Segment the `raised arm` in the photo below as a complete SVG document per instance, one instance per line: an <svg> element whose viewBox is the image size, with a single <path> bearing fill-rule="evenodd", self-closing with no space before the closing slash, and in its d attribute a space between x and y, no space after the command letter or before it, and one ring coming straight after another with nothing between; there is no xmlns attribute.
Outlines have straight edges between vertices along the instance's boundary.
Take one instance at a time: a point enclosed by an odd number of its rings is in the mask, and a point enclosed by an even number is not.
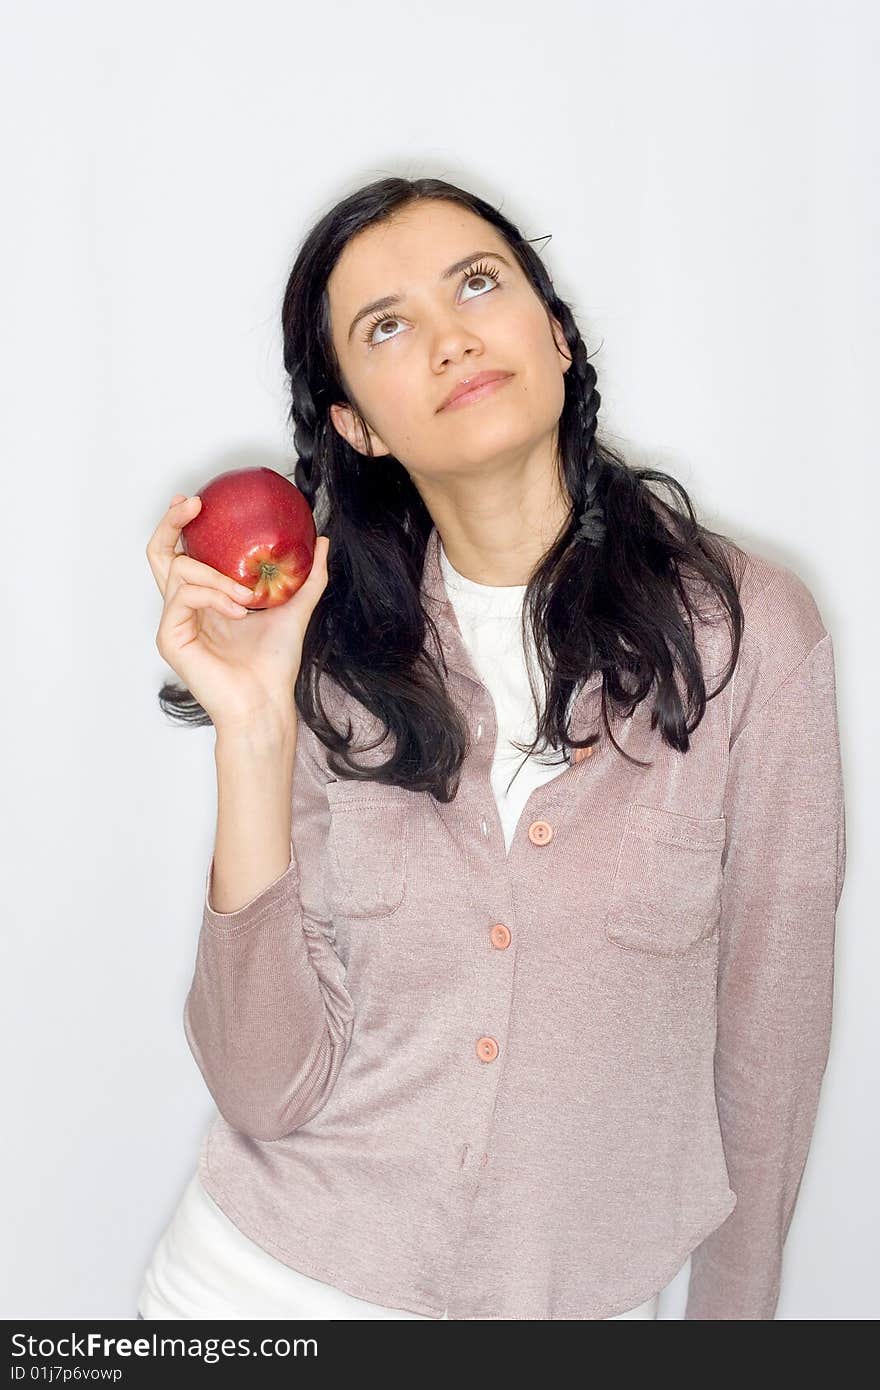
<svg viewBox="0 0 880 1390"><path fill-rule="evenodd" d="M194 975L184 1006L184 1028L190 1049L221 1114L232 1126L253 1138L271 1141L293 1131L318 1111L330 1094L350 1039L354 1008L345 986L345 969L334 948L325 895L325 853L330 813L317 763L308 750L312 732L301 724L293 742L283 735L217 741L218 822L215 851L209 866ZM232 911L219 912L211 891L221 848L224 855L219 904L247 899ZM269 881L265 881L286 857L289 865ZM290 854L281 851L282 834Z"/></svg>

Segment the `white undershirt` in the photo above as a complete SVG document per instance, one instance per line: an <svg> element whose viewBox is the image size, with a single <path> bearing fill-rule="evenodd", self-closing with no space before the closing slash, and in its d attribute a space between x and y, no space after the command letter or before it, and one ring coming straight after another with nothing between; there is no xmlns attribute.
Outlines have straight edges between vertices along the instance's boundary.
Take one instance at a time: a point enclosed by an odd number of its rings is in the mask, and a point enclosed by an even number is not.
<svg viewBox="0 0 880 1390"><path fill-rule="evenodd" d="M374 1304L306 1275L281 1262L241 1233L203 1188L197 1171L190 1179L144 1275L137 1306L145 1319L271 1319L276 1318L357 1319L423 1319L425 1315ZM445 585L475 669L491 694L496 713L497 737L490 778L508 850L524 805L533 790L562 772L569 764L560 750L534 754L520 769L526 755L512 746L512 739L528 744L534 736L535 714L521 636L521 613L526 586L485 586L463 576L454 569L440 543L440 563ZM636 1308L614 1316L618 1319L656 1318L658 1294ZM528 657L535 674L539 699L543 695L530 632L527 633ZM489 731L478 723L476 738L486 737Z"/></svg>

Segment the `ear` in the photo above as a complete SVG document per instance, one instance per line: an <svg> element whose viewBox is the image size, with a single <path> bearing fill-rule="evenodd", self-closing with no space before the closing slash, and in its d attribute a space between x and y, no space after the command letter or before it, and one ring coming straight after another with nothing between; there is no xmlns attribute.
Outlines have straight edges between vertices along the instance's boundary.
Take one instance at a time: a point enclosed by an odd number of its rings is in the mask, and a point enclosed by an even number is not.
<svg viewBox="0 0 880 1390"><path fill-rule="evenodd" d="M364 434L364 427L352 408L346 404L335 403L330 406L330 418L337 432L358 452L370 457ZM366 424L366 430L373 456L383 456L391 453L384 441Z"/></svg>
<svg viewBox="0 0 880 1390"><path fill-rule="evenodd" d="M556 345L560 360L560 364L564 373L571 367L571 356L561 325L554 315L550 315L551 328Z"/></svg>

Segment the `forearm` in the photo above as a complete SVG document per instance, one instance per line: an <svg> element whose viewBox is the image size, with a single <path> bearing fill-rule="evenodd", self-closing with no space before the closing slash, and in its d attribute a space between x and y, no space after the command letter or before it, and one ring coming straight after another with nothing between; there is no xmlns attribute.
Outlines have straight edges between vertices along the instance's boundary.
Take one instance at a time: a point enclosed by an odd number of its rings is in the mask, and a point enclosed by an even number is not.
<svg viewBox="0 0 880 1390"><path fill-rule="evenodd" d="M217 731L214 756L217 774L217 822L209 905L220 914L237 911L283 873L290 863L292 782L297 738L296 719L292 716L289 721L256 722L249 730Z"/></svg>
<svg viewBox="0 0 880 1390"><path fill-rule="evenodd" d="M190 1049L221 1114L231 1126L258 1140L274 1140L293 1131L313 1115L329 1097L346 1052L354 1019L354 1004L345 986L345 966L334 949L322 907L328 803L308 752L308 728L255 726L242 736L217 731L218 825L214 856L216 891L209 868L193 978L184 1008L184 1027Z"/></svg>

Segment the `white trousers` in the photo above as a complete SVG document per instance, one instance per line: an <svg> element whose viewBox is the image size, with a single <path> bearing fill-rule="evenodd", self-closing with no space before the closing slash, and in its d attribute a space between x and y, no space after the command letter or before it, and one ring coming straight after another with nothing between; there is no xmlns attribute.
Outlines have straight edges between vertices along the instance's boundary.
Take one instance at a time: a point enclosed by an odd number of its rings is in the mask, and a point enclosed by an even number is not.
<svg viewBox="0 0 880 1390"><path fill-rule="evenodd" d="M138 1316L145 1320L254 1319L319 1319L323 1320L410 1319L429 1320L426 1314L375 1304L287 1266L242 1233L204 1189L197 1171L190 1179L146 1269L138 1299ZM613 1315L613 1319L648 1319L657 1317L658 1295L635 1308Z"/></svg>

